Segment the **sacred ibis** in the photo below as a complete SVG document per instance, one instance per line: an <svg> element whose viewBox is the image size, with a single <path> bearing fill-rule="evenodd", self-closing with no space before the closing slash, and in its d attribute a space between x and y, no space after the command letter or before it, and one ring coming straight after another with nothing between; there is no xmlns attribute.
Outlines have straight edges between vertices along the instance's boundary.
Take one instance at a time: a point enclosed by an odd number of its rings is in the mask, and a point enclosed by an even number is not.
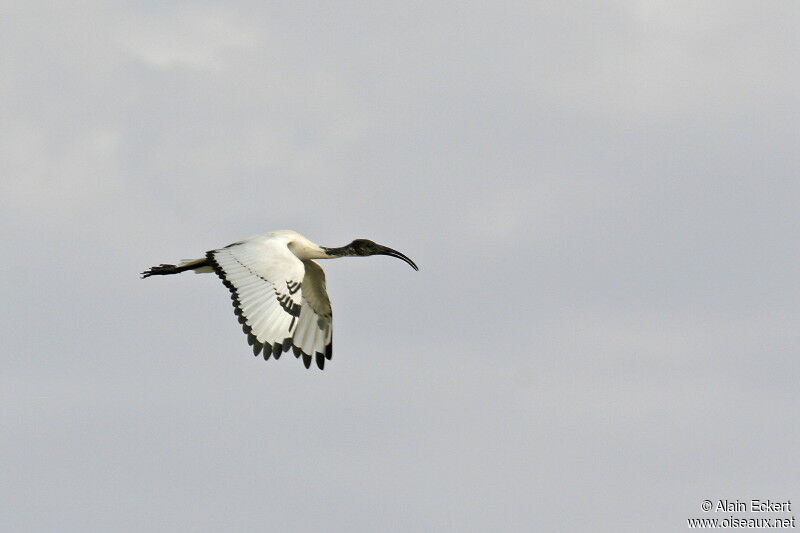
<svg viewBox="0 0 800 533"><path fill-rule="evenodd" d="M177 265L163 264L152 267L141 273L142 278L158 275L172 275L191 270L197 273L215 272L230 291L235 311L255 355L263 354L265 360L273 356L277 359L291 347L296 357L302 356L306 368L310 367L313 357L321 370L332 355L332 310L326 290L324 271L313 259L329 259L343 257L387 255L401 259L418 271L417 266L410 258L395 250L366 239L357 239L344 246L335 248L321 247L295 231L281 230L254 236L218 249L208 251L203 258L180 261Z"/></svg>

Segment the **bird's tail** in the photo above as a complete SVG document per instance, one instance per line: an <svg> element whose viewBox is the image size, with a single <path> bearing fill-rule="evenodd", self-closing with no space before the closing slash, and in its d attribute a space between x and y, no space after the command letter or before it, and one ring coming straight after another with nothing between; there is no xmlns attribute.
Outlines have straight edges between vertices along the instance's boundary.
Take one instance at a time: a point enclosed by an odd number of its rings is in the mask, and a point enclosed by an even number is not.
<svg viewBox="0 0 800 533"><path fill-rule="evenodd" d="M202 273L213 272L213 267L207 258L183 260L176 265L168 264L161 264L150 268L141 273L142 279L155 275L166 275L177 274L189 270L193 270L197 273Z"/></svg>

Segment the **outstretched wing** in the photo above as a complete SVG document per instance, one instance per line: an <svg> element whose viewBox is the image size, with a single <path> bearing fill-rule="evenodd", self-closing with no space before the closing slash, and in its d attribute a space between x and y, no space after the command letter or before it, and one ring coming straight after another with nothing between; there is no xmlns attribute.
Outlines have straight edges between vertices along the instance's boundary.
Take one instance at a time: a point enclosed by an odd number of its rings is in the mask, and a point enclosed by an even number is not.
<svg viewBox="0 0 800 533"><path fill-rule="evenodd" d="M288 249L285 240L266 237L249 239L221 249L209 251L206 255L213 269L230 291L235 311L256 357L261 351L266 359L273 355L277 358L292 345L292 337L301 316L301 286L305 272L304 264Z"/></svg>
<svg viewBox="0 0 800 533"><path fill-rule="evenodd" d="M293 350L297 357L302 356L306 369L310 366L313 355L319 368L323 370L326 359L330 360L332 356L332 312L329 298L326 289L324 272L320 266L311 260L304 260L305 274L302 283L302 303L298 323L294 331L292 340Z"/></svg>

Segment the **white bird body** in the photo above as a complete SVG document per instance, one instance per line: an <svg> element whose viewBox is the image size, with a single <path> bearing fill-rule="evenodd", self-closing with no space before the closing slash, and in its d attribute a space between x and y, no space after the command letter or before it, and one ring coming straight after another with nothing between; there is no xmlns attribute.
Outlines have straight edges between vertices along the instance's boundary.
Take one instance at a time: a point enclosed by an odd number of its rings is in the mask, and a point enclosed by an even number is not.
<svg viewBox="0 0 800 533"><path fill-rule="evenodd" d="M311 259L325 259L348 256L389 255L401 258L417 270L414 262L399 252L360 238L341 248L323 248L293 230L280 230L253 236L225 247L207 252L205 258L185 260L176 265L163 264L143 272L143 277L173 274L191 270L197 273L215 272L230 291L236 313L256 356L262 353L267 360L272 354L276 359L291 347L298 358L302 355L305 366L310 367L312 356L321 370L332 355L332 315L330 302L326 289L324 271Z"/></svg>
<svg viewBox="0 0 800 533"><path fill-rule="evenodd" d="M321 246L314 243L304 236L293 230L279 230L252 236L240 242L245 243L262 243L265 245L270 245L270 243L279 243L288 248L299 260L319 259L330 258L324 251Z"/></svg>

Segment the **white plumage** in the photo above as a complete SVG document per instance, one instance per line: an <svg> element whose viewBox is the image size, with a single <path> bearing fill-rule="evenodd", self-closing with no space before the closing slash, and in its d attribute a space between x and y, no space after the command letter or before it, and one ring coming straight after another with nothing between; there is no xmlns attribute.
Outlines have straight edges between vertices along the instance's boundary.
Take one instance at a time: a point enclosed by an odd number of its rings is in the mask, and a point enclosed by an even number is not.
<svg viewBox="0 0 800 533"><path fill-rule="evenodd" d="M325 259L349 256L388 255L400 258L418 270L414 262L399 252L364 239L358 239L343 247L327 248L319 246L298 233L290 230L281 230L251 237L219 249L208 251L205 258L180 261L177 265L163 264L149 269L142 273L142 277L173 274L191 270L197 273L215 272L230 291L236 313L256 356L262 352L266 360L271 356L277 358L291 347L298 358L302 356L304 364L308 369L313 358L321 370L332 355L332 315L323 269L312 259Z"/></svg>

